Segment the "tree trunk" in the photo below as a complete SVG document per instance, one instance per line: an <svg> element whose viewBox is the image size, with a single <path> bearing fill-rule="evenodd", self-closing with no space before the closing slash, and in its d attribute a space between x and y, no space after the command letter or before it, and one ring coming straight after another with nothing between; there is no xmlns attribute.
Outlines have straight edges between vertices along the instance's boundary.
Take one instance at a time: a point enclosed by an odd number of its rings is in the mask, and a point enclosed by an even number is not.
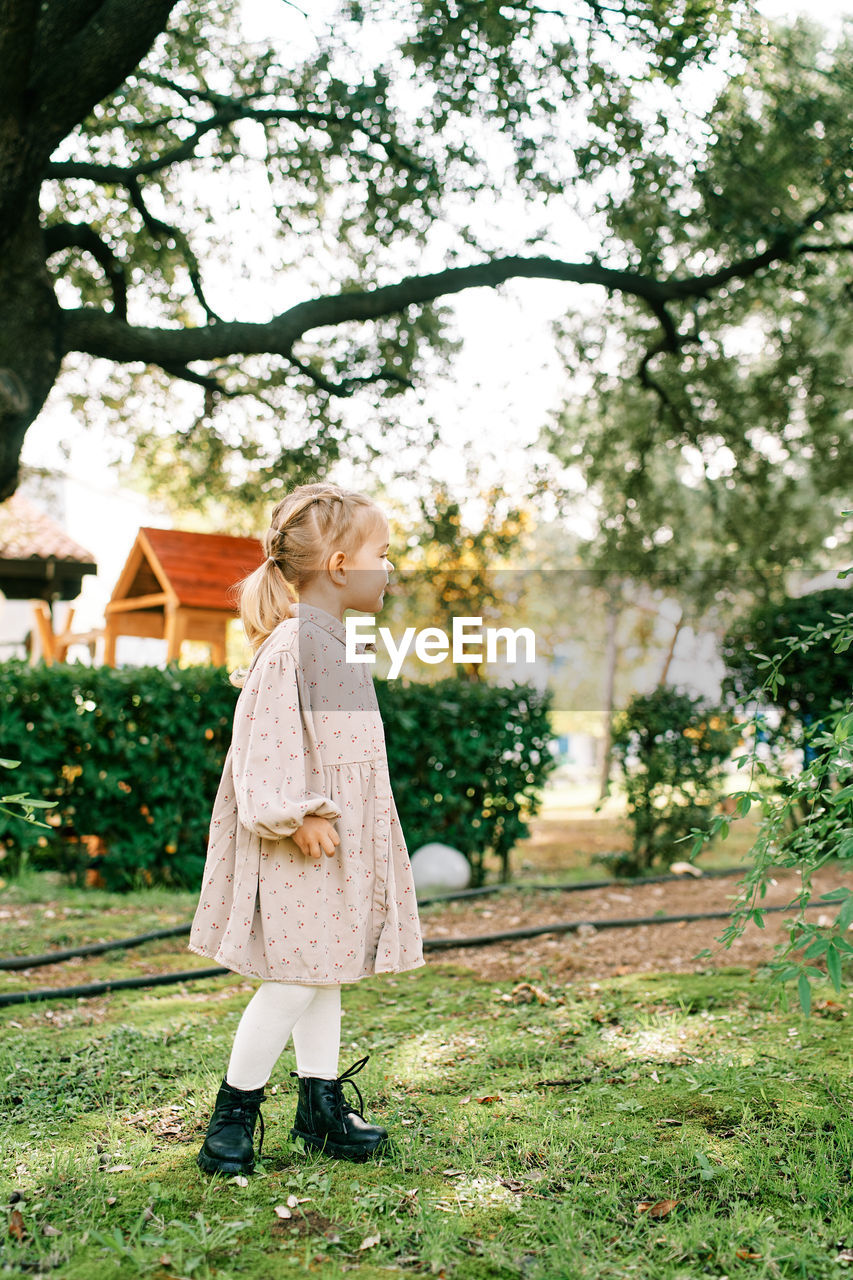
<svg viewBox="0 0 853 1280"><path fill-rule="evenodd" d="M26 431L40 412L56 379L61 364L60 311L46 267L37 199L31 196L10 234L0 236L0 501L13 494L18 482L18 460Z"/></svg>
<svg viewBox="0 0 853 1280"><path fill-rule="evenodd" d="M605 799L609 792L612 749L612 738L611 725L614 708L615 674L617 663L617 650L616 637L619 614L618 600L615 593L608 594L607 614L606 651L605 656L604 737L602 747L602 755L599 800Z"/></svg>
<svg viewBox="0 0 853 1280"><path fill-rule="evenodd" d="M674 655L675 650L679 636L684 626L685 621L683 611L679 617L667 651L658 684L661 688L666 685L669 671Z"/></svg>

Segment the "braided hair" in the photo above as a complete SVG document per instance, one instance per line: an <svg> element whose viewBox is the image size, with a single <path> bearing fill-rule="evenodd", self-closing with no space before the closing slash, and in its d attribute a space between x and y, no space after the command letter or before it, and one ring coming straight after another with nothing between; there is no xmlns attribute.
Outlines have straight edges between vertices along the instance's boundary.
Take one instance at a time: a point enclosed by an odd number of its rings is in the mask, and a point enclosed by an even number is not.
<svg viewBox="0 0 853 1280"><path fill-rule="evenodd" d="M379 513L375 503L365 495L327 482L300 485L279 502L273 510L269 527L261 540L267 557L262 565L239 584L238 593L244 631L253 651L259 647L279 622L291 615L291 607L310 578L323 570L330 556L335 549L354 555L370 532L371 516Z"/></svg>

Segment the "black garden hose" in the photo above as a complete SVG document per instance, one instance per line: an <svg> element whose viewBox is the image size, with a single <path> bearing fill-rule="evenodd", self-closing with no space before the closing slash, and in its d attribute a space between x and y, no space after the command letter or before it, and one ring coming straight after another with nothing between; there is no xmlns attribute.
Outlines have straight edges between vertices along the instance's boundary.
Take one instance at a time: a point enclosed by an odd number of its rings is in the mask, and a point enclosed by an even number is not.
<svg viewBox="0 0 853 1280"><path fill-rule="evenodd" d="M679 881L686 882L693 878L688 874L670 874L633 879L610 879L552 884L548 883L527 883L510 881L493 885L457 891L453 893L436 895L418 900L419 907L440 903L453 902L510 891L523 892L570 892L605 889L631 888ZM701 880L742 875L749 871L748 867L706 870L694 879Z"/></svg>
<svg viewBox="0 0 853 1280"><path fill-rule="evenodd" d="M17 970L33 968L61 962L74 958L102 954L111 950L133 948L150 941L182 936L189 934L191 926L184 924L116 940L93 943L32 956L13 956L0 958L0 970Z"/></svg>
<svg viewBox="0 0 853 1280"><path fill-rule="evenodd" d="M130 949L152 941L189 935L191 927L188 923L116 940L87 944L31 956L12 956L0 958L0 971L20 970L46 966L75 958L103 954L112 950ZM511 890L525 892L572 892L607 888L632 887L686 880L684 875L663 875L635 880L610 880L578 882L563 884L536 884L522 885L511 883L466 890L451 894L439 895L419 900L419 907L440 903L459 901ZM701 879L725 877L745 873L747 867L704 872Z"/></svg>
<svg viewBox="0 0 853 1280"><path fill-rule="evenodd" d="M533 938L549 934L562 934L590 928L596 931L606 929L619 929L657 925L687 923L704 920L729 918L732 914L732 910L668 916L656 916L615 920L610 919L587 921L560 922L490 934L441 939L423 939L424 951L469 948ZM216 967L150 976L144 976L56 989L45 989L26 992L0 993L0 1008L14 1005L54 999L66 999L100 995L113 991L161 986L222 976L232 971ZM762 913L780 912L795 909L793 903L785 906L762 907ZM805 903L805 907L824 906L818 901Z"/></svg>

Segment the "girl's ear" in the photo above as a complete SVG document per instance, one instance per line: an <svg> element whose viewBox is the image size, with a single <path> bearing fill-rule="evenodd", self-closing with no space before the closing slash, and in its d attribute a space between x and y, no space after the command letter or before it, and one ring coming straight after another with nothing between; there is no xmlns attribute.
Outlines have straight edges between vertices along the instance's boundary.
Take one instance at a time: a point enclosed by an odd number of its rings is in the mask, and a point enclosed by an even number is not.
<svg viewBox="0 0 853 1280"><path fill-rule="evenodd" d="M339 583L344 583L346 574L345 569L345 552L337 551L328 559L326 568L332 580Z"/></svg>

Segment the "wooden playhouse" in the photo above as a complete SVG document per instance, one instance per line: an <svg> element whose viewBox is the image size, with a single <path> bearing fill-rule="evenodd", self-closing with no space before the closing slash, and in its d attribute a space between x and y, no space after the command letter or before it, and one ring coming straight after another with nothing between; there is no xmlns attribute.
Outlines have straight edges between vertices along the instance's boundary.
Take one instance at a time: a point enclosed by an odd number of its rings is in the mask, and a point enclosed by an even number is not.
<svg viewBox="0 0 853 1280"><path fill-rule="evenodd" d="M178 659L183 641L196 641L209 645L212 663L223 665L226 660L226 627L237 612L233 589L238 582L260 565L265 556L258 539L143 527L139 532L106 609L104 664L114 666L117 637L124 635L166 639L167 647L166 661Z"/></svg>

